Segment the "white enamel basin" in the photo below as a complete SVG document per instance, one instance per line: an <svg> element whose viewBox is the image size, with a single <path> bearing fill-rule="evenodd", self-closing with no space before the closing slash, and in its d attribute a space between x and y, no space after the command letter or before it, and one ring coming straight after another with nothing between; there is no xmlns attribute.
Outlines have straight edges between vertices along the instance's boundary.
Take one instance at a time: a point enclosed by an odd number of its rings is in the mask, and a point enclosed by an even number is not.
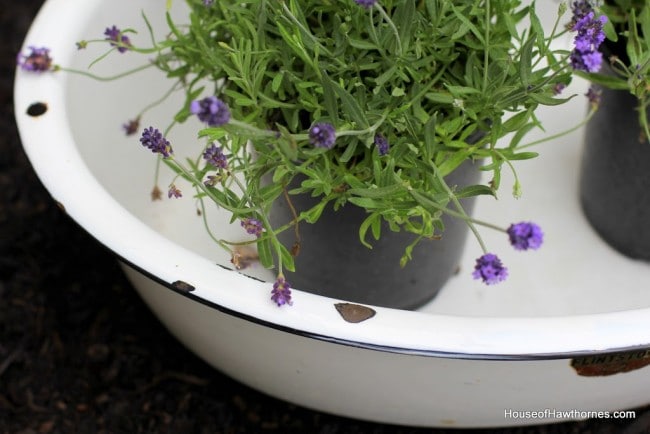
<svg viewBox="0 0 650 434"><path fill-rule="evenodd" d="M44 185L72 218L120 258L134 287L172 333L190 349L218 369L244 383L272 395L314 409L369 420L419 426L483 427L558 422L585 417L580 411L614 411L650 403L650 368L644 367L650 349L650 265L619 256L597 238L580 213L576 190L582 134L580 130L540 147L541 158L518 165L525 196L518 201L510 198L507 175L499 201L480 199L475 213L482 219L502 224L531 219L543 226L547 239L541 251L524 254L512 251L501 234L482 231L491 250L498 252L510 269L510 279L501 285L487 287L471 279L470 271L480 249L470 238L460 273L452 279L435 300L416 312L373 307L376 316L359 323L348 323L334 307L339 301L294 290L294 306L279 308L269 299L273 275L257 266L249 270L255 279L228 269L230 258L207 238L190 193L180 200L149 201L156 158L138 144L137 136L125 137L120 126L170 86L153 70L107 84L64 73L38 75L17 71L15 95L16 115L25 150ZM144 9L160 37L164 34L164 1L141 0L135 8L131 0L47 0L26 39L25 46L49 46L56 63L83 69L103 50L76 51L75 41L102 37L105 26L144 28L139 9ZM539 114L550 134L571 126L583 117L587 104L580 95L569 104ZM197 124L189 123L173 130L170 137L177 155L193 156L202 144L195 139ZM94 72L105 74L139 65L144 60L128 53L96 65ZM145 115L141 125L165 128L179 97ZM212 226L220 236L239 237L240 228L229 229L227 216L214 209L207 211ZM39 116L27 115L28 106L37 102L46 103L47 111ZM508 411L541 411L537 418L507 417ZM577 81L566 93L584 93L587 84ZM145 32L130 38L146 43L148 37ZM178 282L190 284L195 290L186 293ZM172 178L163 170L161 188ZM545 8L545 22L555 8Z"/></svg>

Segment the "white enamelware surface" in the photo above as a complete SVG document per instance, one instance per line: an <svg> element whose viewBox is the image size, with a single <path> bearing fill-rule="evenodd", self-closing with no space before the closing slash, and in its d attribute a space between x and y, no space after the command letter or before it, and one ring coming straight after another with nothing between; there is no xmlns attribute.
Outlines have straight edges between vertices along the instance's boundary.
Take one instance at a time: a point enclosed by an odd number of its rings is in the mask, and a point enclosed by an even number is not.
<svg viewBox="0 0 650 434"><path fill-rule="evenodd" d="M522 253L511 250L503 234L486 229L481 231L489 248L500 256L510 269L508 282L488 287L470 278L474 260L480 253L477 243L469 238L460 273L452 278L437 298L417 312L378 308L376 317L358 324L345 323L332 305L337 301L295 290L293 307L277 308L269 297L274 274L257 266L248 271L260 281L216 265L230 266L229 257L208 239L188 188L183 199L150 202L155 157L138 143L138 136L125 137L119 126L171 86L154 70L104 84L78 75L17 73L15 95L17 120L25 150L44 185L74 220L128 263L145 272L145 276L125 267L136 288L166 326L187 346L219 369L260 390L305 406L364 419L424 426L497 426L557 420L504 419L503 409L578 408L587 410L625 408L649 402L650 367L608 377L580 377L570 365L571 356L650 347L650 265L625 258L608 248L588 226L577 203L577 180L582 137L582 129L533 149L542 153L538 159L518 163L524 196L517 201L510 196L511 178L505 171L500 199L480 198L475 213L478 218L507 226L511 221L534 220L545 228L545 244L539 251ZM139 8L143 8L160 37L164 34L164 8L159 1L143 0L135 8L129 0L47 0L27 37L24 45L48 46L57 64L84 69L104 48L76 51L75 41L102 37L106 26L144 28ZM540 111L548 135L572 127L584 117L586 83L578 80L565 93L578 95L567 105ZM204 144L194 139L199 125L192 121L173 129L169 136L177 156L194 156ZM141 65L143 58L127 53L115 54L92 68L99 76ZM140 126L164 129L182 95L175 95L168 103L145 114ZM213 208L207 211L212 230L225 238L241 237L241 228L228 225L228 217ZM197 288L188 296L172 291L167 286L179 279ZM26 115L28 105L45 101L49 110L39 118ZM556 2L540 11L547 24L555 10ZM163 169L160 185L164 191L172 176ZM149 36L144 32L130 37L146 45ZM182 20L183 5L176 1L174 14Z"/></svg>

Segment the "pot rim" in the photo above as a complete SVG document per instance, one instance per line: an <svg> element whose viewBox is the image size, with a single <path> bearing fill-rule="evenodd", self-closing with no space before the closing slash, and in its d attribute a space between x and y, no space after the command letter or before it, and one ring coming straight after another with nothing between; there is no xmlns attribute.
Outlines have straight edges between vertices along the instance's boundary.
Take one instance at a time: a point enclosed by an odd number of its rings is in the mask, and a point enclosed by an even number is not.
<svg viewBox="0 0 650 434"><path fill-rule="evenodd" d="M650 348L650 308L570 316L540 317L476 317L434 314L375 307L376 316L357 324L344 321L335 308L336 300L295 290L295 306L278 308L269 298L271 284L216 266L207 259L179 246L157 233L131 214L108 194L89 170L76 148L65 110L64 74L35 74L16 69L14 100L16 119L24 149L42 183L70 217L123 261L179 294L228 315L302 337L367 349L401 354L449 358L508 360L562 359L599 353ZM47 41L48 47L57 53L57 63L68 64L74 52L73 24L60 27L58 23L83 23L100 4L102 0L47 0L35 20L21 49ZM48 110L41 116L30 116L25 112L33 102L45 102ZM190 284L195 289L189 293L180 289L178 281ZM129 236L115 238L115 227ZM174 252L161 257L149 252ZM238 288L234 292L222 288Z"/></svg>

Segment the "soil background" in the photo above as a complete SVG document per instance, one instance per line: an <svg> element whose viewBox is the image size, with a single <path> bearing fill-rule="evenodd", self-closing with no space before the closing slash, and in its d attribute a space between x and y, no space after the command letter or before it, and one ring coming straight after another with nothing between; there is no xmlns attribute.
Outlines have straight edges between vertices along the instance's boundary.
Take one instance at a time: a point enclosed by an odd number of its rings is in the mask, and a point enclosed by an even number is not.
<svg viewBox="0 0 650 434"><path fill-rule="evenodd" d="M214 370L179 344L149 311L123 276L111 254L81 229L59 209L40 183L23 153L14 120L12 95L15 60L26 32L43 0L0 1L0 434L97 433L368 433L379 434L452 433L456 430L434 430L376 424L328 415L277 400L246 387ZM642 407L634 420L594 420L510 429L465 431L487 433L650 433L650 410ZM56 146L54 141L42 146Z"/></svg>

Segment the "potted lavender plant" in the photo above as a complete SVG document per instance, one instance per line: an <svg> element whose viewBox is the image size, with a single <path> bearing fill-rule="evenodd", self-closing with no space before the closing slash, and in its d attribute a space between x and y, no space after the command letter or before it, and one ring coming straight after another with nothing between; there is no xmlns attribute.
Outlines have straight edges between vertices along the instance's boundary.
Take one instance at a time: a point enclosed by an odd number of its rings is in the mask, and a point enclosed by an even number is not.
<svg viewBox="0 0 650 434"><path fill-rule="evenodd" d="M572 73L565 50L551 48L553 40L564 32L559 17L549 34L542 29L533 4L523 6L519 0L474 2L418 1L357 1L218 2L190 0L189 24L180 25L168 18L168 35L160 41L152 37L148 46L135 46L130 37L134 30L109 26L100 40L119 55L145 55L148 65L156 67L185 94L184 102L168 125L147 125L141 130L142 113L124 124L126 134L139 133L141 144L159 155L160 161L173 170L171 181L165 181L170 199L193 191L198 201L212 201L228 212L252 238L248 241L213 239L231 254L234 266L242 267L240 247L254 244L261 266L277 270L271 298L279 305L291 304L291 284L316 293L354 301L401 308L416 308L431 299L457 269L467 231L474 233L484 252L477 261L472 275L490 285L506 279L507 267L483 244L477 226L481 225L503 231L517 250L535 249L543 242L540 226L526 221L502 227L470 216L473 196L498 194L502 170L515 170L513 162L533 158L538 154L517 148L526 133L539 126L535 113L538 106L563 104L567 99L557 95L570 81ZM165 137L168 129L194 116L204 124L196 139L205 143L201 158L184 161L175 154L176 146ZM67 69L53 63L46 48L36 48L18 59L24 70ZM512 194L519 195L522 189L516 176ZM152 197L159 198L162 192L156 183ZM79 49L98 41L79 41Z"/></svg>

